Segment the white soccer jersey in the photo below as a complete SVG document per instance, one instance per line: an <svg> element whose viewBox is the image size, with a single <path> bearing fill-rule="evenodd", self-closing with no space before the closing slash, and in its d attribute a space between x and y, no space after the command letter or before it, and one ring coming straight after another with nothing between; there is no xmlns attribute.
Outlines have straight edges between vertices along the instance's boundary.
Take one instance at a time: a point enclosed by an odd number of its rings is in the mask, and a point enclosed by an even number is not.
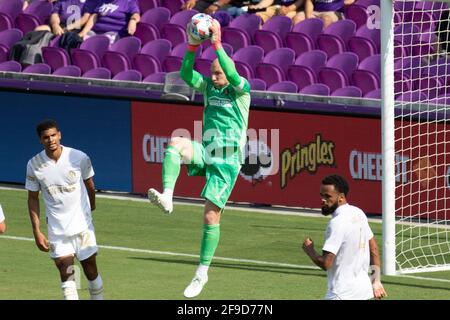
<svg viewBox="0 0 450 320"><path fill-rule="evenodd" d="M1 205L0 206L0 223L2 223L5 219L5 218Z"/></svg>
<svg viewBox="0 0 450 320"><path fill-rule="evenodd" d="M49 241L56 235L61 235L70 236L86 230L92 221L90 205L87 190L83 181L93 176L94 172L89 157L84 153L78 150L62 146L62 152L60 157L57 162L49 158L46 154L44 150L31 159L27 165L26 189L32 191L42 191L45 202Z"/></svg>
<svg viewBox="0 0 450 320"><path fill-rule="evenodd" d="M332 266L328 271L328 291L325 299L348 299L352 300L367 299L373 298L373 292L370 278L368 274L370 263L370 259L369 240L373 238L373 234L371 230L366 216L363 211L356 207L348 204L338 206L338 209L334 212L326 230L325 239L323 250L335 254L335 258Z"/></svg>

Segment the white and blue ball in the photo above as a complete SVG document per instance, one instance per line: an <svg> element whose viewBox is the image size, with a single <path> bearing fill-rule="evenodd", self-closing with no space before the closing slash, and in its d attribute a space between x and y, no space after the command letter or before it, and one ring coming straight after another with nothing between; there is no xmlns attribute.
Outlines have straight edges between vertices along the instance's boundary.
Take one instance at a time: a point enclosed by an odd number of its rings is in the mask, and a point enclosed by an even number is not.
<svg viewBox="0 0 450 320"><path fill-rule="evenodd" d="M191 19L189 26L189 32L194 39L203 41L204 40L210 39L211 35L210 28L213 24L213 19L210 15L202 13L199 13L194 15Z"/></svg>

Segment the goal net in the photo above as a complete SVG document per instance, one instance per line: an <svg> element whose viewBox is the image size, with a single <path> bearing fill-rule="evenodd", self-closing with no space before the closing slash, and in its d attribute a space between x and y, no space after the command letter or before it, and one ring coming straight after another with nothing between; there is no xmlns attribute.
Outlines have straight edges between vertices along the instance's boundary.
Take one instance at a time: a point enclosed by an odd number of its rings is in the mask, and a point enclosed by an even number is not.
<svg viewBox="0 0 450 320"><path fill-rule="evenodd" d="M445 270L450 269L450 26L448 2L426 1L403 1L381 0L382 100L383 170L383 268L384 274L391 274Z"/></svg>

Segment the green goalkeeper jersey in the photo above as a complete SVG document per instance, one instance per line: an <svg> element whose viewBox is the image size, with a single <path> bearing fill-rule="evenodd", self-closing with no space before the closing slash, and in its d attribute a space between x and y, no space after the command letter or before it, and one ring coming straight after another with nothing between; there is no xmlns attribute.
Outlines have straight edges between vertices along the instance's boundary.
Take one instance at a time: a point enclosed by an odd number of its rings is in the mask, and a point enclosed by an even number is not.
<svg viewBox="0 0 450 320"><path fill-rule="evenodd" d="M187 84L196 90L202 92L204 96L203 129L203 144L207 150L214 152L229 152L230 149L235 150L239 150L238 154L241 159L244 148L247 138L248 117L250 104L250 86L247 80L238 74L231 59L230 59L222 47L216 51L219 62L229 83L228 85L222 88L218 89L214 87L211 78L205 77L193 70L195 58L195 52L187 51L184 57L181 69L181 77Z"/></svg>

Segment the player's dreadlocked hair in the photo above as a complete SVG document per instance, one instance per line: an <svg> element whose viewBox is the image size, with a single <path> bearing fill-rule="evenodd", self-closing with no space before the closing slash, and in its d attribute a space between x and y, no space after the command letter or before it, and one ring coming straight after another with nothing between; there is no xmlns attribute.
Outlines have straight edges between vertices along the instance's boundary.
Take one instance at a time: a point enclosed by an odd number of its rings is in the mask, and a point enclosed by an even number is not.
<svg viewBox="0 0 450 320"><path fill-rule="evenodd" d="M41 137L41 133L49 129L53 128L57 129L58 132L59 130L59 128L57 123L56 122L56 121L49 119L48 119L39 123L36 128L36 131L39 138Z"/></svg>
<svg viewBox="0 0 450 320"><path fill-rule="evenodd" d="M322 181L322 185L333 185L338 192L340 193L344 193L345 197L349 191L349 186L346 180L342 176L338 175L328 175L330 176L326 176Z"/></svg>

